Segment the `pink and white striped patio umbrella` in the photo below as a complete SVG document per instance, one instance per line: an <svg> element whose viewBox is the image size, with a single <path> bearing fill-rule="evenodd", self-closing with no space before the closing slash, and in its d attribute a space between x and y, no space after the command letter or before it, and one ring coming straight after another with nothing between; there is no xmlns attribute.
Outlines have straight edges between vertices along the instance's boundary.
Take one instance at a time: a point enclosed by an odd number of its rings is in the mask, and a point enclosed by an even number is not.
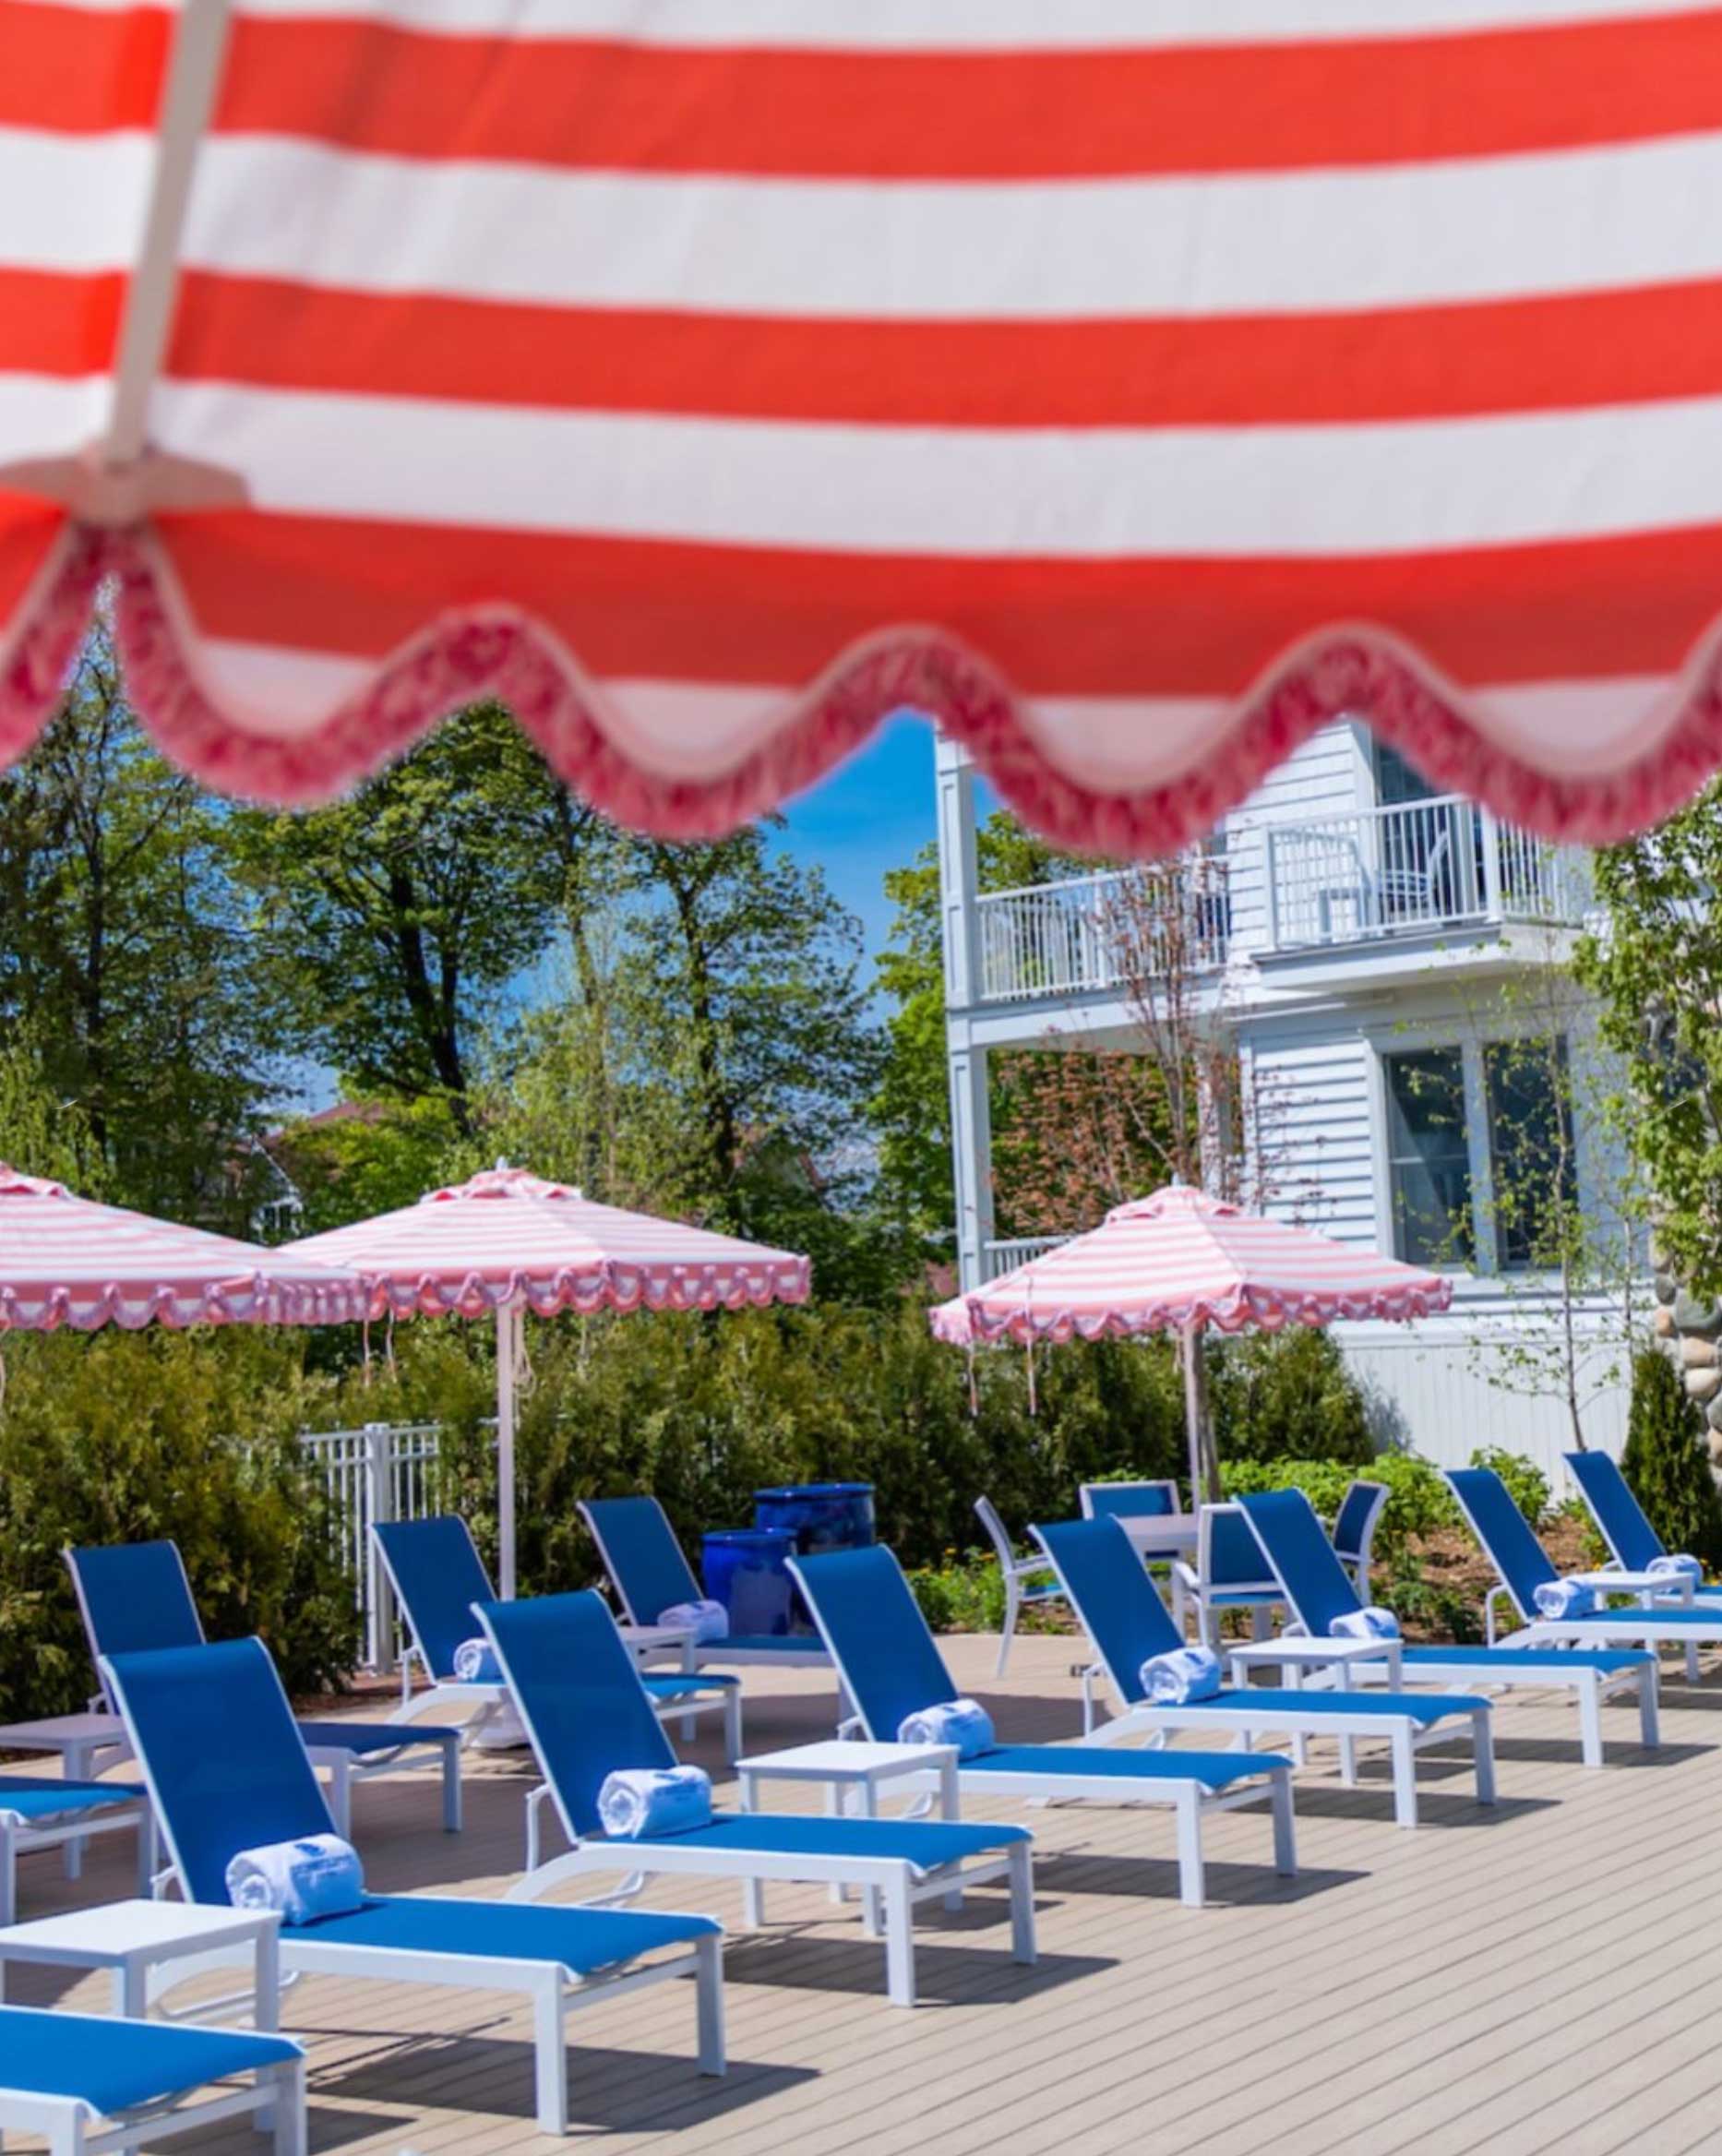
<svg viewBox="0 0 1722 2156"><path fill-rule="evenodd" d="M1251 1214L1195 1189L1175 1185L1113 1209L1100 1228L1047 1251L977 1290L940 1305L929 1314L935 1336L953 1344L1090 1340L1173 1329L1184 1336L1193 1488L1201 1488L1199 1375L1194 1347L1202 1330L1278 1329L1289 1324L1324 1325L1341 1319L1413 1320L1448 1308L1453 1288L1450 1279L1286 1223Z"/></svg>
<svg viewBox="0 0 1722 2156"><path fill-rule="evenodd" d="M0 1163L0 1330L95 1330L111 1324L134 1330L157 1322L174 1328L225 1324L331 1324L360 1321L370 1312L370 1291L357 1276L291 1252L271 1250L75 1196L59 1182L30 1177Z"/></svg>
<svg viewBox="0 0 1722 2156"><path fill-rule="evenodd" d="M569 1187L502 1164L461 1184L431 1192L415 1204L285 1246L297 1258L351 1267L375 1287L379 1306L401 1315L496 1316L497 1324L499 1572L503 1597L515 1592L515 1419L525 1311L545 1318L563 1312L706 1311L806 1301L811 1269L805 1256L592 1201Z"/></svg>

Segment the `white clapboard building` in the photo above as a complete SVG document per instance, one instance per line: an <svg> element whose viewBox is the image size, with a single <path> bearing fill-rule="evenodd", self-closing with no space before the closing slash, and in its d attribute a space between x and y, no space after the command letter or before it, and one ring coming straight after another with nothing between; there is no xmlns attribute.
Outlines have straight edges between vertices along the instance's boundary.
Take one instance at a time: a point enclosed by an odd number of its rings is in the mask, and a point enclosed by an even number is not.
<svg viewBox="0 0 1722 2156"><path fill-rule="evenodd" d="M1197 873L1195 957L1202 1003L1235 1046L1267 1158L1259 1180L1265 1206L1336 1238L1454 1272L1453 1313L1414 1327L1341 1327L1345 1352L1370 1392L1381 1437L1448 1464L1497 1443L1557 1467L1572 1425L1555 1388L1525 1394L1524 1347L1549 1339L1561 1299L1530 1268L1507 1210L1493 1201L1497 1162L1512 1156L1515 1120L1567 1113L1602 1090L1588 1012L1563 970L1591 901L1587 856L1507 825L1459 797L1439 795L1361 724L1335 722L1317 733L1222 825ZM997 1051L1128 1047L1140 1039L1140 997L1118 953L1116 872L1089 873L1011 892L977 888L975 776L957 746L939 742L938 777L958 1263L964 1287L998 1275L1045 1243L998 1237L987 1096L987 1059ZM1626 1414L1623 1390L1599 1377L1620 1361L1620 1299L1586 1302L1579 1326L1596 1345L1583 1372L1586 1441L1618 1450ZM1605 1238L1620 1172L1596 1117L1572 1118L1576 1190ZM1496 1044L1530 1028L1559 1033L1575 1083L1564 1090L1535 1075L1546 1059L1510 1055Z"/></svg>

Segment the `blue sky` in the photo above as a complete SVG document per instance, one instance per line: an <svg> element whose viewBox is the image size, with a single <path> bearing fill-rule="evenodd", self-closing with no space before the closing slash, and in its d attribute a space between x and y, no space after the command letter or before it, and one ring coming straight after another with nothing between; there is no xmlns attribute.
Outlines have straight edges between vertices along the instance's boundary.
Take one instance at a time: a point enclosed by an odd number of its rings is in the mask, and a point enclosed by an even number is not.
<svg viewBox="0 0 1722 2156"><path fill-rule="evenodd" d="M867 745L819 785L787 805L781 843L801 861L819 864L836 895L863 923L869 960L885 947L893 912L881 887L887 870L906 865L936 833L933 731L925 720L905 715L888 722Z"/></svg>

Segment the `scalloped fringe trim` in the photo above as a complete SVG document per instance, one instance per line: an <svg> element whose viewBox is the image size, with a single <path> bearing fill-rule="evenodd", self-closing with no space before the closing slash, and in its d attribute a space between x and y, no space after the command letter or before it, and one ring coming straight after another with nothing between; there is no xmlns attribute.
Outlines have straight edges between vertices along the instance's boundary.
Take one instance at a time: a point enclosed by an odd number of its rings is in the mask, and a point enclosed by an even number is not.
<svg viewBox="0 0 1722 2156"><path fill-rule="evenodd" d="M116 627L129 692L144 723L169 758L220 792L284 806L307 806L337 796L401 754L444 715L485 697L505 702L561 777L615 820L669 839L709 839L736 828L819 780L894 712L914 707L964 744L997 790L1026 822L1070 849L1118 857L1170 852L1205 832L1319 727L1344 714L1363 719L1412 757L1431 780L1548 837L1602 844L1643 828L1691 798L1722 763L1722 658L1715 637L1689 670L1678 714L1637 761L1608 776L1566 779L1526 763L1492 743L1439 671L1384 630L1351 625L1314 634L1269 669L1214 735L1206 761L1167 785L1113 794L1081 785L1046 760L1001 673L955 638L932 627L883 629L838 656L771 741L715 781L682 782L640 766L618 749L601 720L602 697L555 639L521 612L499 605L443 615L394 655L365 690L308 735L283 741L246 732L202 687L164 571L147 536L73 531L16 631L0 678L0 762L23 756L54 712L103 579L114 580Z"/></svg>

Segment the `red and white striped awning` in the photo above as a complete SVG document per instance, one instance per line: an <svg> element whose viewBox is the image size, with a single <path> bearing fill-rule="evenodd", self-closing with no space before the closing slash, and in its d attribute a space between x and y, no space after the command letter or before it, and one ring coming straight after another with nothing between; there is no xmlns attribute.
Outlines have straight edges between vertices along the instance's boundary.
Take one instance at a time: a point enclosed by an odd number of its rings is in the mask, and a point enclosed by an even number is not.
<svg viewBox="0 0 1722 2156"><path fill-rule="evenodd" d="M478 1318L513 1305L545 1318L563 1311L712 1310L804 1301L809 1291L809 1264L805 1256L584 1199L577 1190L504 1166L429 1193L415 1204L285 1246L293 1257L353 1269L374 1285L382 1306L403 1317L417 1312Z"/></svg>
<svg viewBox="0 0 1722 2156"><path fill-rule="evenodd" d="M1102 1227L1039 1255L977 1291L950 1301L930 1313L934 1333L950 1343L1062 1341L1212 1326L1227 1333L1251 1327L1275 1331L1288 1324L1324 1325L1342 1319L1413 1320L1448 1308L1453 1288L1450 1279L1277 1220L1252 1215L1191 1189L1174 1186L1111 1210Z"/></svg>
<svg viewBox="0 0 1722 2156"><path fill-rule="evenodd" d="M133 1330L156 1322L173 1327L239 1323L306 1324L359 1322L370 1312L370 1291L357 1277L334 1267L75 1196L58 1182L30 1177L0 1163L0 1330L96 1330L111 1323Z"/></svg>
<svg viewBox="0 0 1722 2156"><path fill-rule="evenodd" d="M0 758L21 755L50 708L100 575L114 573L131 691L168 752L217 785L287 802L329 795L464 701L499 694L571 781L617 815L672 835L716 832L811 780L894 708L917 706L965 738L1012 804L1061 841L1121 852L1168 845L1208 823L1330 715L1360 713L1439 781L1554 834L1608 837L1668 808L1722 761L1722 7L1631 0L0 0Z"/></svg>

